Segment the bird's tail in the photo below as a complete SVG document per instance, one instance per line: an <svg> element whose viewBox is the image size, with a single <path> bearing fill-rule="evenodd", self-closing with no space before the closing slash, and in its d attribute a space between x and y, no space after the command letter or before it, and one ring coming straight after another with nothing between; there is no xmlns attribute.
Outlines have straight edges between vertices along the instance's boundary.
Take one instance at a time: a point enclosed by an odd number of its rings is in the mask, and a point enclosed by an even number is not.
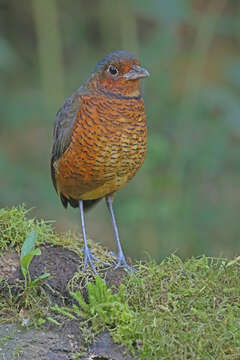
<svg viewBox="0 0 240 360"><path fill-rule="evenodd" d="M80 207L79 206L79 200L74 199L70 198L66 198L63 194L60 194L60 198L62 203L65 208L67 208L68 204L68 203L74 208ZM87 211L92 208L95 204L101 200L101 198L97 199L91 200L83 200L84 210Z"/></svg>
<svg viewBox="0 0 240 360"><path fill-rule="evenodd" d="M99 199L89 200L84 200L83 203L85 212L86 211L87 211L93 207L94 206L96 206L94 205L102 199L100 197Z"/></svg>

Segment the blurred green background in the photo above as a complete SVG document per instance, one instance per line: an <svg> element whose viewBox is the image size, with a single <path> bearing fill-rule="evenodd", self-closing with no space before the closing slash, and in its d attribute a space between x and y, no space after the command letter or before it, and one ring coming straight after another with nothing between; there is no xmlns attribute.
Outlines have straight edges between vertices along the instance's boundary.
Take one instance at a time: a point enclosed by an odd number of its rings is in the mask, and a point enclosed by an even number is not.
<svg viewBox="0 0 240 360"><path fill-rule="evenodd" d="M113 1L107 0L0 0L0 207L7 207L23 203L34 208L30 215L56 221L55 225L58 231L73 230L80 231L79 211L72 209L64 210L56 195L50 179L49 162L52 143L52 130L56 112L62 104L83 82L100 59L112 50L125 49L135 52L152 76L144 82L144 94L149 132L147 157L144 165L135 178L116 195L115 206L122 241L128 256L144 259L149 254L158 260L174 251L182 256L201 255L233 255L240 251L239 232L240 182L240 0L117 0ZM111 223L104 200L87 214L87 226L89 237L113 249L114 245Z"/></svg>

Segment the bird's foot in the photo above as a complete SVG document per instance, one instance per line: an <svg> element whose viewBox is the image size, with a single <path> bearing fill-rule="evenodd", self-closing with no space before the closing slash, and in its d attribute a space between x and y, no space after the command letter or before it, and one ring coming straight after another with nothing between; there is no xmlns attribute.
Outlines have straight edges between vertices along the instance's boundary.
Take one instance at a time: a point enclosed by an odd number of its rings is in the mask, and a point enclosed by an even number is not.
<svg viewBox="0 0 240 360"><path fill-rule="evenodd" d="M111 253L113 257L114 255L115 259L116 257L117 263L115 267L115 269L120 268L118 267L123 267L126 271L134 275L135 277L134 270L129 264L128 264L124 255L123 252L120 252L117 257L112 251Z"/></svg>
<svg viewBox="0 0 240 360"><path fill-rule="evenodd" d="M103 264L105 266L110 266L110 264L106 262L102 261L92 254L92 253L88 247L86 248L84 248L84 264L83 271L85 271L88 264L90 266L95 274L97 274L96 268L93 262L94 261Z"/></svg>

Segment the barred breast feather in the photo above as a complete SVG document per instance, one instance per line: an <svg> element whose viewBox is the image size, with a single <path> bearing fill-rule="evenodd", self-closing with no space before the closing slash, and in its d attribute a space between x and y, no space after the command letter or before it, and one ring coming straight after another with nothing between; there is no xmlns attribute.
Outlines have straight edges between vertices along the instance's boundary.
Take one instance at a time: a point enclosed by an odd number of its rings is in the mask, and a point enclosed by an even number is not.
<svg viewBox="0 0 240 360"><path fill-rule="evenodd" d="M61 157L54 162L54 168L57 192L62 194L67 198L87 200L97 199L114 192L119 189L134 176L136 172L143 162L145 157L146 147L146 127L145 114L143 100L141 96L125 97L115 97L102 93L82 96L81 106L78 111L71 132L71 142Z"/></svg>

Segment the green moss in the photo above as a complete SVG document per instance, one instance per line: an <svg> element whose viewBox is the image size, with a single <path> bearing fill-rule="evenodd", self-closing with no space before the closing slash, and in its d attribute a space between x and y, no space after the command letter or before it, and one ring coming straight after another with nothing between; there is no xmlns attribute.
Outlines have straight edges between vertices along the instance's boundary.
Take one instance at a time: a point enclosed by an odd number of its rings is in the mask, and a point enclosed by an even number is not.
<svg viewBox="0 0 240 360"><path fill-rule="evenodd" d="M22 206L10 208L11 209L0 209L0 251L6 250L10 248L15 248L19 252L24 241L28 235L31 231L35 230L38 235L38 242L41 243L47 241L52 241L57 237L55 236L51 225L43 220L27 219L26 215L28 214L30 210L27 210L23 204Z"/></svg>
<svg viewBox="0 0 240 360"><path fill-rule="evenodd" d="M117 328L114 334L115 338L124 343L132 339L132 345L138 342L141 358L156 359L183 359L187 358L198 359L232 359L240 356L240 290L239 267L236 263L229 266L226 259L216 259L204 257L198 259L194 258L182 262L178 257L172 256L158 265L153 263L140 266L139 277L144 276L137 281L130 279L126 285L126 300L135 315L128 329L129 333L127 339Z"/></svg>
<svg viewBox="0 0 240 360"><path fill-rule="evenodd" d="M19 253L24 242L30 232L35 231L37 234L37 240L36 245L41 245L45 244L62 246L75 252L82 258L83 254L82 250L83 246L83 241L77 234L70 232L60 234L56 234L53 229L52 222L36 219L27 218L27 216L31 210L25 208L25 204L17 207L13 207L8 209L0 209L0 253L11 248L13 248ZM98 257L103 261L113 263L113 259L107 250L88 239L89 247L93 247L92 251L94 255ZM97 269L101 269L102 265L100 263L95 265Z"/></svg>
<svg viewBox="0 0 240 360"><path fill-rule="evenodd" d="M95 285L88 285L88 289L95 297L85 306L80 300L78 308L65 308L61 315L63 319L70 314L79 319L79 324L86 339L91 340L102 328L107 328L116 342L127 345L130 351L140 359L236 359L240 358L240 258L232 260L221 258L193 258L183 261L174 254L159 264L152 262L146 264L138 263L137 279L129 277L123 279L123 283L116 295L98 280ZM81 244L78 238L71 234L56 235L50 224L40 221L26 219L27 210L23 207L0 211L0 249L5 250L14 247L19 251L27 234L34 229L37 233L39 243L45 243L61 245L69 248L81 254ZM54 320L54 313L51 309L48 301L43 302L43 296L34 295L29 306L29 311L35 319L33 323L37 326L40 320L40 325L49 318ZM71 285L75 292L80 279L83 274L79 271L74 278ZM93 250L97 255L101 254L104 258L108 257L107 252L98 246L94 246ZM10 296L8 300L8 307L14 312L14 299ZM2 316L6 310L6 303L0 302L0 312ZM94 278L90 271L84 274L85 280ZM91 319L92 327L88 327ZM82 316L83 310L86 316Z"/></svg>
<svg viewBox="0 0 240 360"><path fill-rule="evenodd" d="M112 294L109 289L96 279L96 285L88 284L89 304L84 304L79 292L75 293L74 297L92 323L92 329L96 334L106 326L116 342L127 345L134 356L137 348L139 359L236 359L240 357L240 292L239 267L236 260L229 262L225 259L216 259L204 257L198 259L193 258L183 262L176 256L171 256L159 265L154 263L144 264L139 264L138 279L131 277L122 284L119 294ZM64 316L72 315L77 316L78 312L75 305L72 309L64 308Z"/></svg>

